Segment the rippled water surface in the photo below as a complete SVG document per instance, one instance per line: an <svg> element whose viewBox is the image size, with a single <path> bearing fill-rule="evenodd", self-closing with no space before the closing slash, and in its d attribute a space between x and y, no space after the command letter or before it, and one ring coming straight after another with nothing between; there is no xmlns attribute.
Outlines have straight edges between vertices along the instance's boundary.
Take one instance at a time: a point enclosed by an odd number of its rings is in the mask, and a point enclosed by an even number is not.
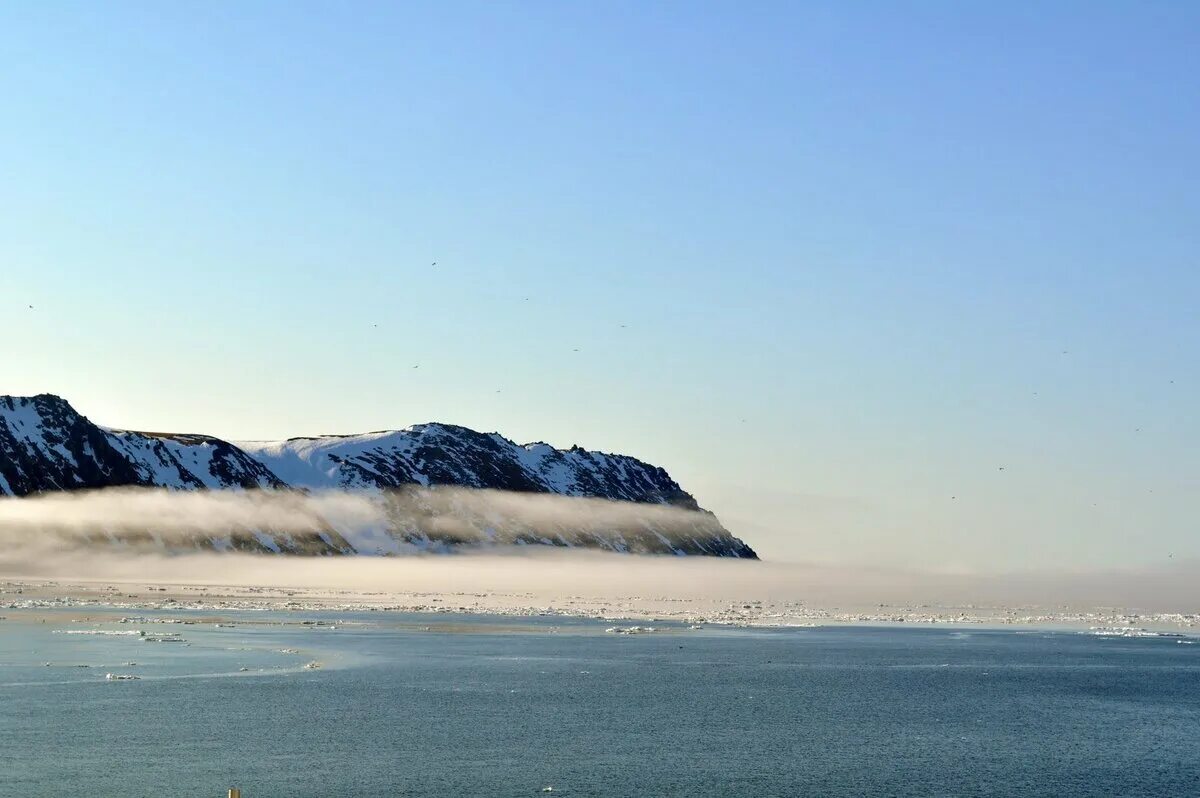
<svg viewBox="0 0 1200 798"><path fill-rule="evenodd" d="M10 611L0 625L0 796L222 796L229 785L241 786L245 798L300 796L531 796L550 786L562 796L836 796L893 795L1200 796L1200 647L1169 638L1112 639L1076 633L922 629L836 628L772 631L666 626L651 635L614 635L594 621L384 614L152 613L191 624L120 622L120 612ZM105 674L139 676L138 680L106 681Z"/></svg>

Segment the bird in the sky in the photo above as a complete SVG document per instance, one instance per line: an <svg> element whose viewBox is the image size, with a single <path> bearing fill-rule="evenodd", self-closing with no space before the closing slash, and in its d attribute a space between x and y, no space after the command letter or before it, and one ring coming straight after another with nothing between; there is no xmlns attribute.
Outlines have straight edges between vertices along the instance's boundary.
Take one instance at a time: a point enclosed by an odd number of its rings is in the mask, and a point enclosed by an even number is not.
<svg viewBox="0 0 1200 798"><path fill-rule="evenodd" d="M413 365L412 368L415 369L419 368L419 364L415 364L417 365Z"/></svg>
<svg viewBox="0 0 1200 798"><path fill-rule="evenodd" d="M1003 467L999 467L998 471L1003 471L1006 469Z"/></svg>
<svg viewBox="0 0 1200 798"><path fill-rule="evenodd" d="M31 303L28 307L30 309L34 309L34 307Z"/></svg>
<svg viewBox="0 0 1200 798"><path fill-rule="evenodd" d="M436 261L435 261L430 265L435 267L438 265Z"/></svg>
<svg viewBox="0 0 1200 798"><path fill-rule="evenodd" d="M577 348L575 348L571 351L575 352L579 352L580 350Z"/></svg>

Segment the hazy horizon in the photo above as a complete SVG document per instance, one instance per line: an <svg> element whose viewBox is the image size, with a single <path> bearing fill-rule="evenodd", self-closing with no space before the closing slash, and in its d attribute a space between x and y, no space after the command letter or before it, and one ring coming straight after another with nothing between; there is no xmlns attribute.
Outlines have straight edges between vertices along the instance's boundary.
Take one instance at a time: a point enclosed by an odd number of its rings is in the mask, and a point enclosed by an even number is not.
<svg viewBox="0 0 1200 798"><path fill-rule="evenodd" d="M1200 559L1151 568L1126 567L1087 571L1049 569L953 571L833 565L657 555L628 555L580 549L510 547L394 557L284 557L269 554L192 552L173 554L74 549L47 553L18 546L0 552L0 579L152 585L165 584L344 591L348 597L366 598L379 593L409 593L525 595L532 600L559 600L572 596L609 599L800 602L812 609L863 610L875 606L990 609L1038 609L1061 614L1069 610L1113 609L1121 612L1200 613L1200 596L1194 588L1200 578Z"/></svg>
<svg viewBox="0 0 1200 798"><path fill-rule="evenodd" d="M531 526L605 524L616 527L651 521L662 531L693 528L696 512L673 507L552 495L444 487L433 490L443 498L431 503L431 491L389 493L389 511L363 491L179 491L150 488L115 488L0 498L0 578L42 578L342 589L365 595L373 590L522 592L559 597L572 594L615 597L644 594L692 599L806 601L815 606L869 606L877 603L958 606L1125 607L1164 612L1200 612L1200 557L1149 566L1128 563L1113 567L1085 567L1046 563L1014 569L997 564L976 567L941 563L872 565L769 559L756 562L722 558L622 553L584 548L498 545L470 520L503 517L507 523ZM297 534L332 529L350 538L365 529L386 526L398 503L417 503L442 532L471 543L437 555L415 549L399 556L316 557L195 549L197 541L228 535L233 528L283 530ZM162 542L96 543L93 535L143 533L151 529Z"/></svg>

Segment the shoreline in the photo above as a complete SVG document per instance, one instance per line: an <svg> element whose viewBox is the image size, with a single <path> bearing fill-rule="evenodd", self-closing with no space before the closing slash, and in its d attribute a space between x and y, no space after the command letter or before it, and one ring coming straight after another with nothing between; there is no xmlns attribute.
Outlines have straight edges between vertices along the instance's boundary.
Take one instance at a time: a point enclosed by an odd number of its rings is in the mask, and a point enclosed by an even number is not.
<svg viewBox="0 0 1200 798"><path fill-rule="evenodd" d="M526 591L364 591L312 588L241 586L201 583L112 580L0 578L0 612L45 609L93 608L142 612L180 610L217 613L235 611L316 612L366 612L527 617L557 617L612 622L664 622L732 628L777 629L851 625L921 628L967 627L980 630L999 629L1095 631L1120 636L1166 633L1200 636L1200 614L1140 611L1132 608L1070 607L898 604L863 606L825 606L799 601L630 595L616 596L556 595Z"/></svg>

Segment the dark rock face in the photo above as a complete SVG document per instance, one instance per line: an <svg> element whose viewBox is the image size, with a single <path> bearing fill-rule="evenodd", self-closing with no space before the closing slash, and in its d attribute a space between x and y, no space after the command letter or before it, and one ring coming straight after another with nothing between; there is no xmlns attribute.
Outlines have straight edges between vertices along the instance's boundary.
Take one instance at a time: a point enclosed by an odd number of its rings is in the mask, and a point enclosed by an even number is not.
<svg viewBox="0 0 1200 798"><path fill-rule="evenodd" d="M0 397L0 496L27 496L44 492L134 486L189 490L233 488L366 490L374 492L448 486L596 498L697 511L682 533L677 528L668 534L642 522L622 528L599 528L594 524L510 529L506 539L521 543L596 547L624 551L757 558L752 549L726 530L662 469L627 456L588 451L576 446L563 451L542 443L519 445L495 433L487 434L448 424L422 424L400 431L236 444L209 436L108 430L92 423L59 397L46 394L33 397ZM355 550L331 528L326 534L299 539L284 532L269 533L280 551L303 553L349 553ZM237 548L270 550L246 530L232 535ZM415 535L429 542L424 533L399 524L387 533L406 542Z"/></svg>
<svg viewBox="0 0 1200 798"><path fill-rule="evenodd" d="M47 491L98 488L111 486L148 484L131 461L113 447L108 435L74 410L64 399L51 395L44 394L29 398L0 397L0 494L23 496Z"/></svg>
<svg viewBox="0 0 1200 798"><path fill-rule="evenodd" d="M165 435L105 430L89 421L60 397L45 394L32 397L0 396L0 495L24 496L48 491L93 489L120 486L164 487L182 489L219 488L280 488L287 487L270 470L228 442L206 436L186 435Z"/></svg>

